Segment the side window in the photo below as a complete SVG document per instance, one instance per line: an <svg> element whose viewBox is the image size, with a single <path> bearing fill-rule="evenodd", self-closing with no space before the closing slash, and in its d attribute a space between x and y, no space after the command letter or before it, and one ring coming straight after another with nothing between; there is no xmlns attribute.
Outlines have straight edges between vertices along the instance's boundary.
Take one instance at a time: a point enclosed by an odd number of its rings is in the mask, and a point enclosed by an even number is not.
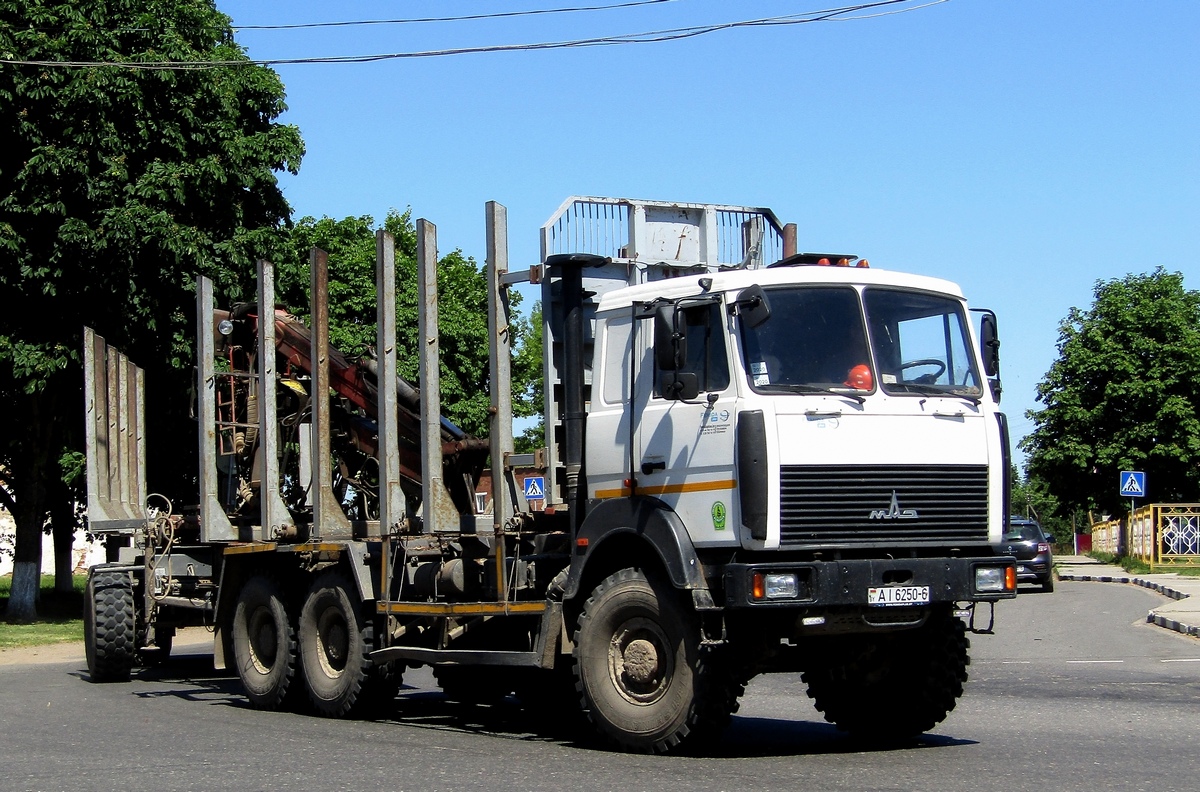
<svg viewBox="0 0 1200 792"><path fill-rule="evenodd" d="M606 331L603 354L604 355L603 388L602 398L604 403L611 405L623 403L629 396L630 333L631 319L627 316L609 318L606 324Z"/></svg>
<svg viewBox="0 0 1200 792"><path fill-rule="evenodd" d="M730 377L723 310L719 303L687 307L683 312L687 320L687 361L681 371L696 374L700 392L722 392L730 385ZM654 378L655 386L655 396L659 396L658 388L660 379L659 373L656 369Z"/></svg>

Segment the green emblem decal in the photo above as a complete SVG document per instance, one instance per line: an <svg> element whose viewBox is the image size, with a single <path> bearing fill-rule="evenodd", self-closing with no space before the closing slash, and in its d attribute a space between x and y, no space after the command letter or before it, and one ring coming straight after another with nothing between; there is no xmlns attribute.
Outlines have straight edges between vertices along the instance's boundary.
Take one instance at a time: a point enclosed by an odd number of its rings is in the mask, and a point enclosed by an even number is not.
<svg viewBox="0 0 1200 792"><path fill-rule="evenodd" d="M725 530L726 526L726 508L722 501L718 501L713 504L711 512L713 524L715 530Z"/></svg>

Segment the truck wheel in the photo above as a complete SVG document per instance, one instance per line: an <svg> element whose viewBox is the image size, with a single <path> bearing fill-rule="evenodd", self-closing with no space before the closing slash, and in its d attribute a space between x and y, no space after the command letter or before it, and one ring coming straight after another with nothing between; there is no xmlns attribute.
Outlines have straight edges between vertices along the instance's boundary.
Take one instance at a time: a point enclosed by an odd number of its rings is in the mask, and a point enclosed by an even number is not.
<svg viewBox="0 0 1200 792"><path fill-rule="evenodd" d="M373 666L367 653L373 648L371 624L360 613L357 593L348 579L341 573L330 571L318 576L310 588L300 615L299 632L301 663L310 699L318 713L330 717L342 717L356 709Z"/></svg>
<svg viewBox="0 0 1200 792"><path fill-rule="evenodd" d="M700 662L699 631L694 612L687 608L669 585L651 582L641 570L623 569L598 584L585 604L574 637L574 670L582 707L599 733L623 749L648 752L666 752L678 745L696 727L701 715L703 669Z"/></svg>
<svg viewBox="0 0 1200 792"><path fill-rule="evenodd" d="M126 572L93 571L89 578L86 589L84 614L85 654L90 677L93 682L128 681L136 654L134 599L132 585Z"/></svg>
<svg viewBox="0 0 1200 792"><path fill-rule="evenodd" d="M963 622L948 611L940 610L930 615L923 627L896 633L849 636L825 647L803 675L810 696L827 721L859 738L885 742L909 739L931 729L951 712L962 693L967 674L969 644Z"/></svg>
<svg viewBox="0 0 1200 792"><path fill-rule="evenodd" d="M262 709L277 709L283 704L293 683L297 660L295 633L279 586L273 579L260 575L249 579L240 592L233 618L232 632L234 656L242 685L252 705Z"/></svg>

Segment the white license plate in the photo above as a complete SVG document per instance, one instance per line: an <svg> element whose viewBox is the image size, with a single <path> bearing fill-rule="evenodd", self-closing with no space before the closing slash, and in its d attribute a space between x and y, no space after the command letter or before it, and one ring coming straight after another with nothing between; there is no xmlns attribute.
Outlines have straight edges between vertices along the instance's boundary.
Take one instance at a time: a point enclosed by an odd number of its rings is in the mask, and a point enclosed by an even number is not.
<svg viewBox="0 0 1200 792"><path fill-rule="evenodd" d="M873 587L868 589L868 605L879 606L926 604L930 603L930 586L891 586L889 587Z"/></svg>

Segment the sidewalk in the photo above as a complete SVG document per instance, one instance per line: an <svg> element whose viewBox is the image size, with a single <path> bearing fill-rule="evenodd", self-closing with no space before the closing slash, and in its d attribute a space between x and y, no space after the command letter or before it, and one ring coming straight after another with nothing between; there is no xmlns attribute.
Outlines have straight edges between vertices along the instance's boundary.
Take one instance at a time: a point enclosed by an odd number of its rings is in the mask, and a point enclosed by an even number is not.
<svg viewBox="0 0 1200 792"><path fill-rule="evenodd" d="M1183 576L1173 573L1162 573L1134 575L1114 565L1107 565L1086 556L1060 556L1054 560L1059 579L1064 580L1126 583L1147 587L1175 600L1150 610L1147 617L1147 622L1191 636L1200 637L1200 577Z"/></svg>

